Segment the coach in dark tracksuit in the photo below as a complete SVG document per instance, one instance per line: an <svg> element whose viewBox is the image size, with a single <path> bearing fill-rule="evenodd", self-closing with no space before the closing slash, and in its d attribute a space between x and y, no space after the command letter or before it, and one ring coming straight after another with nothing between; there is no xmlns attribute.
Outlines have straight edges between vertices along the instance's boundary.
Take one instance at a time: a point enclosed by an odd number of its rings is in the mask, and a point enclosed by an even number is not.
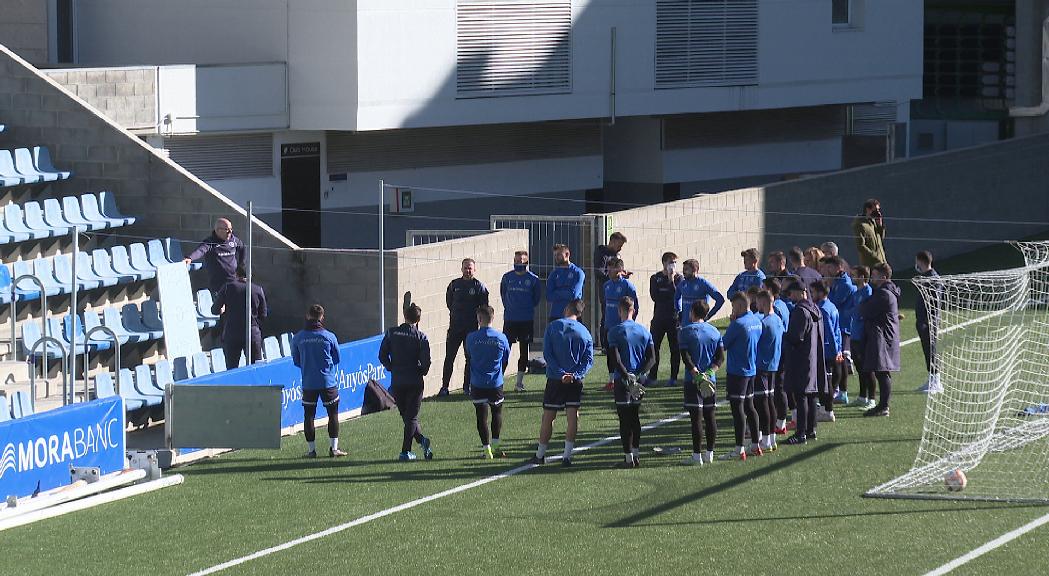
<svg viewBox="0 0 1049 576"><path fill-rule="evenodd" d="M187 263L204 258L204 268L208 276L208 288L215 297L225 284L235 280L237 268L244 266L245 254L245 247L242 241L233 234L232 223L227 219L221 218L216 221L213 233L202 241L183 261Z"/></svg>
<svg viewBox="0 0 1049 576"><path fill-rule="evenodd" d="M431 363L429 342L426 335L418 329L418 323L421 319L422 310L416 304L409 304L404 308L405 323L390 329L385 334L379 348L379 361L391 374L390 392L394 398L404 424L402 443L402 450L398 458L402 461L416 460L416 455L411 451L413 440L419 443L424 451L424 457L429 460L433 457L429 439L422 434L418 420L424 389L423 377L428 373Z"/></svg>
<svg viewBox="0 0 1049 576"><path fill-rule="evenodd" d="M476 313L478 307L489 304L489 293L484 284L475 278L476 265L473 259L464 259L462 263L462 277L454 280L448 286L446 292L446 304L450 314L450 320L447 336L441 388L438 395L443 396L447 395L457 353L468 335L478 329ZM470 355L464 348L465 361L463 393L468 396L470 392L469 382L470 364Z"/></svg>
<svg viewBox="0 0 1049 576"><path fill-rule="evenodd" d="M261 286L253 283L251 287L251 343L245 343L245 324L248 313L246 309L246 297L247 289L246 274L243 268L237 268L235 279L223 286L215 297L211 311L214 315L222 312L223 331L222 336L223 350L226 360L236 365L241 353L244 352L247 364L262 361L262 339L259 321L269 315L264 291Z"/></svg>
<svg viewBox="0 0 1049 576"><path fill-rule="evenodd" d="M877 405L864 413L865 416L888 416L892 384L891 373L900 371L900 341L898 300L900 296L900 289L891 281L892 269L888 263L882 263L873 267L871 273L871 282L873 289L871 297L861 304L859 312L863 318L865 330L864 370L874 373L879 386L879 400Z"/></svg>
<svg viewBox="0 0 1049 576"><path fill-rule="evenodd" d="M659 355L664 335L667 339L670 350L670 376L666 386L674 386L677 380L681 362L681 354L678 340L679 324L678 312L679 304L676 294L677 288L684 277L676 271L677 255L671 252L662 254L663 270L650 276L650 296L654 303L653 316L650 325L650 332L652 336L655 350L654 364L648 374L648 380L652 383L656 383L660 359Z"/></svg>
<svg viewBox="0 0 1049 576"><path fill-rule="evenodd" d="M605 300L603 288L606 282L610 279L608 265L611 260L616 259L627 241L626 236L619 232L615 232L609 236L608 244L598 245L595 250L593 261L594 270L593 275L600 305L600 314L598 338L598 345L602 350L606 347L607 329L605 322ZM624 277L629 278L630 274L628 271Z"/></svg>
<svg viewBox="0 0 1049 576"><path fill-rule="evenodd" d="M938 373L932 362L934 352L933 343L931 339L931 324L933 320L937 320L938 308L929 309L924 298L920 294L915 304L915 311L916 327L922 348L929 377L924 385L919 388L919 392L939 393L942 389ZM932 288L931 292L937 299L943 295L943 284L939 280L939 275L933 267L933 258L931 252L923 250L917 253L915 260L915 267L919 277L932 278L927 285Z"/></svg>
<svg viewBox="0 0 1049 576"><path fill-rule="evenodd" d="M825 368L824 347L824 326L820 309L808 296L807 288L801 282L794 282L788 288L787 293L794 305L790 313L788 326L783 338L786 364L785 387L795 397L797 409L796 428L795 434L787 440L787 444L803 444L816 437L816 401L819 394L827 392L829 384Z"/></svg>

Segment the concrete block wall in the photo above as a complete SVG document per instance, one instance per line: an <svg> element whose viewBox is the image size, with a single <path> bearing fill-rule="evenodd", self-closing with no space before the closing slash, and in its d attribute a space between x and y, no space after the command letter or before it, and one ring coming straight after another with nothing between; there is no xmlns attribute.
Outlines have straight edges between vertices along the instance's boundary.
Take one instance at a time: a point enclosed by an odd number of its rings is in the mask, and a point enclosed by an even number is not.
<svg viewBox="0 0 1049 576"><path fill-rule="evenodd" d="M512 269L514 251L528 248L528 232L524 230L500 230L488 234L396 250L396 294L393 300L387 299L388 325L402 322L400 300L405 291L412 291L412 300L424 310L420 328L429 337L433 364L425 381L427 395L435 393L440 387L444 360L446 355L445 343L449 320L445 297L448 283L461 276L461 260L469 256L477 262L477 278L483 282L491 294L490 303L495 310L495 327L502 327L502 303L499 297L499 283L503 274ZM463 381L464 355L459 351L451 382L451 389L461 388Z"/></svg>
<svg viewBox="0 0 1049 576"><path fill-rule="evenodd" d="M628 240L621 254L627 268L634 273L630 280L637 286L640 305L638 321L648 326L653 308L648 282L651 275L661 269L661 255L670 250L679 256L679 272L685 259L693 258L699 261L701 275L710 281L724 294L733 279L742 269L740 251L750 246L763 250L764 222L762 216L764 192L761 188L750 188L638 208L612 213L612 228L625 234ZM719 315L725 316L729 313L727 305Z"/></svg>
<svg viewBox="0 0 1049 576"><path fill-rule="evenodd" d="M4 0L0 5L0 44L5 45L23 58L35 65L42 65L48 63L48 2L40 0Z"/></svg>
<svg viewBox="0 0 1049 576"><path fill-rule="evenodd" d="M157 67L132 67L128 68L43 70L43 73L63 86L68 90L100 111L116 123L130 130L143 130L156 131L158 123L157 112Z"/></svg>

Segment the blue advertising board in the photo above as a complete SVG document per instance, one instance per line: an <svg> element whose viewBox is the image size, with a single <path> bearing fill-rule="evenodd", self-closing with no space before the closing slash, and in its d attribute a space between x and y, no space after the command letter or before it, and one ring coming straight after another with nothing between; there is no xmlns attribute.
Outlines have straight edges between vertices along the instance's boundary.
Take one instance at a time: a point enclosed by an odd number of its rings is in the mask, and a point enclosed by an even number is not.
<svg viewBox="0 0 1049 576"><path fill-rule="evenodd" d="M240 385L247 386L278 385L283 386L281 414L281 427L286 428L303 423L301 372L290 357L226 371L181 382L179 384L206 385ZM378 360L378 351L383 336L377 336L340 345L340 362L337 368L336 380L340 398L339 413L360 409L363 403L364 391L368 380L375 380L385 387L391 385L388 373Z"/></svg>
<svg viewBox="0 0 1049 576"><path fill-rule="evenodd" d="M99 467L103 475L122 470L125 466L125 411L122 397L111 397L89 402L75 404L14 420L0 422L0 497L30 495L38 489L42 491L70 484L69 466L88 467Z"/></svg>

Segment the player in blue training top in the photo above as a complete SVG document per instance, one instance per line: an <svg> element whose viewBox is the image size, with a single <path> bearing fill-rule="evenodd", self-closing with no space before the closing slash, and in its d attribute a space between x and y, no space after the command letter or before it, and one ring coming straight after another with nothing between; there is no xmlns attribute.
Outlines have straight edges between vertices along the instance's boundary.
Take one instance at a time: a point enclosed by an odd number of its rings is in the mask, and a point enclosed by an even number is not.
<svg viewBox="0 0 1049 576"><path fill-rule="evenodd" d="M601 342L607 344L607 332L625 320L635 318L639 308L636 287L625 276L625 267L623 261L618 258L613 258L608 261L607 268L609 279L604 284L602 288L604 312L602 317L603 322L600 328L603 332ZM629 318L622 318L619 313L618 302L623 297L630 297L634 302L633 316ZM611 392L614 388L614 379L611 373L604 391Z"/></svg>
<svg viewBox="0 0 1049 576"><path fill-rule="evenodd" d="M528 348L534 337L534 319L535 309L542 297L542 287L539 278L528 269L529 253L524 250L515 252L514 269L504 274L500 283L500 292L504 310L504 318L503 331L510 344L519 343L518 369L515 390L524 391L524 377L527 371L528 355Z"/></svg>
<svg viewBox="0 0 1049 576"><path fill-rule="evenodd" d="M833 400L839 404L848 404L848 377L852 370L851 347L851 318L854 312L852 296L857 290L850 276L845 263L838 255L824 257L820 262L820 270L829 289L828 299L838 309L841 344L841 352L843 356L841 367L837 374L838 378L832 385L832 389L838 390Z"/></svg>
<svg viewBox="0 0 1049 576"><path fill-rule="evenodd" d="M755 385L755 405L764 442L758 444L762 449L773 451L778 448L775 429L773 425L777 412L774 395L777 389L782 389L782 383L779 383L783 336L785 325L775 311L773 307L774 296L767 290L761 290L756 297L758 313L762 326L762 332L758 343L757 358L758 373Z"/></svg>
<svg viewBox="0 0 1049 576"><path fill-rule="evenodd" d="M722 460L745 460L748 454L743 445L744 425L748 426L751 440L750 455L760 456L763 452L759 445L761 439L757 414L754 404L754 379L756 375L757 346L761 335L762 327L760 318L750 311L750 302L746 293L737 293L732 300L731 321L725 333L723 340L726 351L727 391L732 414L735 437L735 449L721 457Z"/></svg>
<svg viewBox="0 0 1049 576"><path fill-rule="evenodd" d="M756 248L750 248L741 252L741 256L743 260L744 271L737 275L732 284L727 291L726 295L730 300L737 293L744 292L753 287L761 288L766 276L764 272L758 268L760 257Z"/></svg>
<svg viewBox="0 0 1049 576"><path fill-rule="evenodd" d="M810 287L813 302L821 309L825 337L824 342L824 355L826 372L829 376L827 389L820 399L821 406L817 413L817 421L824 422L834 422L836 417L833 411L834 384L842 379L840 375L844 368L842 349L842 342L838 308L828 299L829 291L824 282L815 282Z"/></svg>
<svg viewBox="0 0 1049 576"><path fill-rule="evenodd" d="M330 440L329 457L344 457L348 454L338 448L339 430L338 408L339 404L339 393L335 378L338 365L340 361L339 346L336 336L324 328L324 308L318 304L313 304L307 312L305 328L294 336L291 343L293 364L300 368L302 383L302 403L304 411L304 435L309 447L306 457L313 458L317 456L316 450L314 421L316 414L318 400L322 398L328 416L327 427Z"/></svg>
<svg viewBox="0 0 1049 576"><path fill-rule="evenodd" d="M692 302L701 301L707 302L708 298L714 300L714 306L705 320L710 320L720 309L724 305L725 299L710 282L698 275L699 269L699 262L693 258L683 262L683 272L684 278L678 286L675 297L679 304L679 313L683 325L690 321L687 311L691 310ZM686 313L681 314L682 310Z"/></svg>
<svg viewBox="0 0 1049 576"><path fill-rule="evenodd" d="M576 299L569 302L564 309L564 318L551 322L546 329L543 342L544 358L547 364L547 382L543 400L543 411L537 452L529 462L536 465L544 464L548 444L552 434L552 425L558 411L565 410L567 421L566 439L562 459L562 466L570 466L578 427L578 413L583 392L583 379L593 366L594 354L592 336L585 326L578 321L585 308L584 300Z"/></svg>
<svg viewBox="0 0 1049 576"><path fill-rule="evenodd" d="M633 320L636 314L634 308L635 300L629 296L621 296L617 302L618 306L617 314L623 321L609 329L608 342L608 359L609 371L614 374L616 380L614 393L620 429L620 433L625 459L616 466L620 468L632 468L640 466L639 447L641 428L639 409L645 390L638 380L650 370L655 360L655 352L652 336L646 328Z"/></svg>
<svg viewBox="0 0 1049 576"><path fill-rule="evenodd" d="M475 407L477 428L482 445L483 457L489 459L506 456L499 448L502 423L503 383L503 375L509 362L510 346L505 335L491 327L494 310L491 306L485 305L478 308L476 312L479 329L466 337L466 348L471 357L471 398ZM488 413L491 406L491 426L489 435Z"/></svg>
<svg viewBox="0 0 1049 576"><path fill-rule="evenodd" d="M778 370L775 376L770 409L770 417L773 421L772 434L777 435L786 435L786 420L794 406L793 395L788 394L785 384L785 373L786 363L784 357L787 341L783 339L781 349L781 359ZM764 282L765 291L768 291L773 300L772 305L774 314L781 319L785 332L789 322L790 310L779 278L769 277Z"/></svg>
<svg viewBox="0 0 1049 576"><path fill-rule="evenodd" d="M876 382L875 375L871 372L864 370L865 345L864 338L865 324L862 317L859 313L860 305L872 296L872 288L869 283L870 271L866 266L859 265L852 268L852 276L853 282L857 289L852 296L852 312L850 322L850 343L852 358L856 368L860 387L859 396L852 405L867 411L875 406Z"/></svg>
<svg viewBox="0 0 1049 576"><path fill-rule="evenodd" d="M549 308L549 321L551 322L561 319L564 311L569 302L582 298L585 275L583 270L570 261L571 255L569 247L563 244L555 244L553 250L555 266L547 278L546 291L546 296Z"/></svg>
<svg viewBox="0 0 1049 576"><path fill-rule="evenodd" d="M722 337L719 331L704 320L709 314L709 306L705 300L696 300L688 310L690 321L680 329L679 343L686 370L684 389L684 405L690 416L693 455L683 463L690 465L699 465L712 462L717 432L715 416L716 398L715 390L716 382L715 374L724 361L724 350ZM705 452L703 444L703 428L706 432Z"/></svg>

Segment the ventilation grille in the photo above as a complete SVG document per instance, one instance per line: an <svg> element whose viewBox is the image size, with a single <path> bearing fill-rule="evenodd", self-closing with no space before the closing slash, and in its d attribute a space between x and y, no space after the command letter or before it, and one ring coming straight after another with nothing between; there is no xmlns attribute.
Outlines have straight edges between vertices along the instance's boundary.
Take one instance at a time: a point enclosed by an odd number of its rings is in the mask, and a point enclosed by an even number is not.
<svg viewBox="0 0 1049 576"><path fill-rule="evenodd" d="M274 173L271 134L254 134L252 135L218 136L187 136L166 138L163 145L170 158L202 180L213 180L272 177Z"/></svg>
<svg viewBox="0 0 1049 576"><path fill-rule="evenodd" d="M846 120L845 106L832 105L828 106L702 114L669 117L664 120L664 149L683 149L709 147L741 146L773 142L816 141L839 137L845 134Z"/></svg>
<svg viewBox="0 0 1049 576"><path fill-rule="evenodd" d="M897 104L891 101L874 103L856 104L849 106L849 134L857 135L882 136L888 134L890 129L897 121Z"/></svg>
<svg viewBox="0 0 1049 576"><path fill-rule="evenodd" d="M656 0L656 89L665 89L689 87L750 85L758 83L758 0Z"/></svg>
<svg viewBox="0 0 1049 576"><path fill-rule="evenodd" d="M459 98L468 98L569 92L571 88L571 37L572 17L571 0L457 0L457 94Z"/></svg>

